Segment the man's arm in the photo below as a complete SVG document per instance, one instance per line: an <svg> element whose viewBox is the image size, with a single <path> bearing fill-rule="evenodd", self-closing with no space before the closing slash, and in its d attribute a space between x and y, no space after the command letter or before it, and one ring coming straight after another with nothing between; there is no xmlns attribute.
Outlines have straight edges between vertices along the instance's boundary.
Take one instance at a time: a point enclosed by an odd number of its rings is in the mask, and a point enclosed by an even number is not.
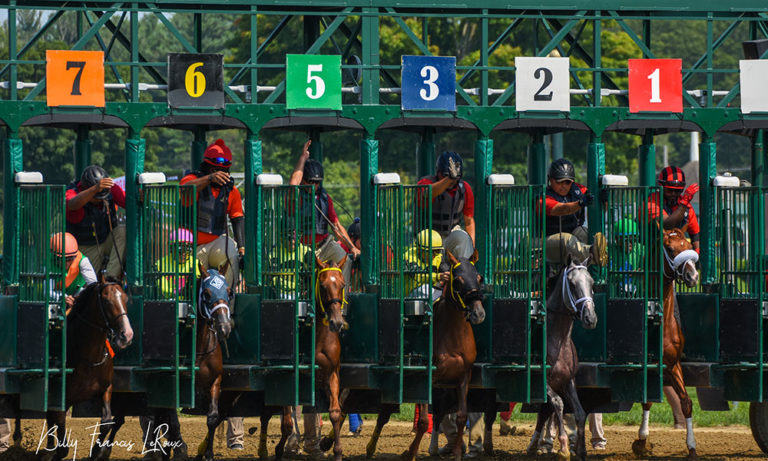
<svg viewBox="0 0 768 461"><path fill-rule="evenodd" d="M340 225L340 223L337 218L330 227L335 236L339 239L345 242L346 245L350 247L352 253L356 256L360 254L360 250L356 248L344 227Z"/></svg>
<svg viewBox="0 0 768 461"><path fill-rule="evenodd" d="M451 178L447 176L430 185L431 187L431 200L433 200L447 190L454 188L458 183L459 180Z"/></svg>
<svg viewBox="0 0 768 461"><path fill-rule="evenodd" d="M228 173L224 171L217 171L210 174L197 178L181 182L182 185L191 185L195 186L198 193L207 186L212 185L222 186L230 181L230 177Z"/></svg>
<svg viewBox="0 0 768 461"><path fill-rule="evenodd" d="M105 189L110 189L114 184L112 178L106 177L101 179L99 183L79 193L74 197L67 201L67 209L70 211L75 211L81 209L88 203L100 192Z"/></svg>
<svg viewBox="0 0 768 461"><path fill-rule="evenodd" d="M559 203L551 208L547 213L547 215L552 216L561 216L573 214L579 212L582 208L579 202L568 202L566 203Z"/></svg>
<svg viewBox="0 0 768 461"><path fill-rule="evenodd" d="M304 165L306 161L309 157L309 147L313 141L307 140L304 145L303 150L296 164L293 172L290 178L289 185L299 185L303 178L303 173Z"/></svg>
<svg viewBox="0 0 768 461"><path fill-rule="evenodd" d="M671 229L678 228L682 222L685 216L685 212L687 207L680 205L670 214L663 218L663 225L664 229Z"/></svg>
<svg viewBox="0 0 768 461"><path fill-rule="evenodd" d="M464 217L465 229L471 238L473 243L473 246L475 246L475 221L473 217L473 216L464 215Z"/></svg>

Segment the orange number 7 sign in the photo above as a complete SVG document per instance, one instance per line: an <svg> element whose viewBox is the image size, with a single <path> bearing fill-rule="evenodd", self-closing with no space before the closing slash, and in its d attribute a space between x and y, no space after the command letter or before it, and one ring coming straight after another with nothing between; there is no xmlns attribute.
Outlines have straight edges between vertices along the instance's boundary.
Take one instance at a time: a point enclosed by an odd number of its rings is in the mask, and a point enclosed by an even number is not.
<svg viewBox="0 0 768 461"><path fill-rule="evenodd" d="M46 72L47 106L92 106L105 107L104 84L104 53L99 51L52 50L46 50Z"/></svg>

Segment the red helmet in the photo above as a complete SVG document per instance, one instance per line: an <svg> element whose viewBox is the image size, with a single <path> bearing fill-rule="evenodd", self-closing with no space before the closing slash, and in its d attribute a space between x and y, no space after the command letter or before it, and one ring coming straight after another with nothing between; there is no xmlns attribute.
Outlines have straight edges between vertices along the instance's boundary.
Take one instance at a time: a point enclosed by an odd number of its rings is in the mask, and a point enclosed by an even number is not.
<svg viewBox="0 0 768 461"><path fill-rule="evenodd" d="M684 189L686 184L685 174L680 168L672 166L667 166L659 172L658 182L662 187L673 189Z"/></svg>
<svg viewBox="0 0 768 461"><path fill-rule="evenodd" d="M216 166L229 168L232 162L232 154L230 150L222 139L217 139L214 143L206 148L203 159L205 163Z"/></svg>
<svg viewBox="0 0 768 461"><path fill-rule="evenodd" d="M78 244L76 239L71 233L64 233L64 250L66 257L73 257L77 255L78 251ZM62 233L57 233L51 236L50 245L51 251L57 256L62 256Z"/></svg>

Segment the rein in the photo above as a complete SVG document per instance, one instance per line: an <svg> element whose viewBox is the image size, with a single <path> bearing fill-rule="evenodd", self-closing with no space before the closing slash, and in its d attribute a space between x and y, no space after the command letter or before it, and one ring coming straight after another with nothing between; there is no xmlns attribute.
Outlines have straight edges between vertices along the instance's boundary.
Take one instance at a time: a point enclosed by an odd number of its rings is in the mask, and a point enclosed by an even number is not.
<svg viewBox="0 0 768 461"><path fill-rule="evenodd" d="M320 283L319 282L320 274L326 271L337 271L342 274L341 268L335 267L328 267L320 270L317 274L315 285L315 294L316 300L320 308L320 311L323 315L322 321L323 325L328 326L329 322L327 317L327 313L321 296L319 290ZM345 296L345 291L346 290L342 289L342 298L333 298L328 300L329 306L337 303L342 305L342 308L347 302Z"/></svg>
<svg viewBox="0 0 768 461"><path fill-rule="evenodd" d="M213 335L213 346L205 352L198 352L197 356L204 356L214 352L217 348L219 342L218 334L213 325L214 321L213 314L220 309L226 309L226 315L229 319L231 314L229 304L222 302L215 305L209 306L203 301L203 294L206 282L213 277L225 278L220 274L218 275L209 275L201 280L198 296L199 314L205 321L205 326ZM221 288L215 285L214 285L214 288ZM206 343L211 343L209 339Z"/></svg>

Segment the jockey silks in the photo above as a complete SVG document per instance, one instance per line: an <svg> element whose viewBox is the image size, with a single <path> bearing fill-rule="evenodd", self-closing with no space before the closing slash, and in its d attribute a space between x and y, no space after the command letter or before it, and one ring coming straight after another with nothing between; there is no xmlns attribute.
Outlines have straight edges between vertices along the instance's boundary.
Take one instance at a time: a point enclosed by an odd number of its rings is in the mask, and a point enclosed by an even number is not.
<svg viewBox="0 0 768 461"><path fill-rule="evenodd" d="M456 193L452 196L447 190L435 198L432 204L432 223L433 229L439 233L441 237L446 238L452 229L463 221L463 211L465 203L465 194L464 181L460 180L458 184ZM428 178L433 184L438 181L438 177L432 176Z"/></svg>
<svg viewBox="0 0 768 461"><path fill-rule="evenodd" d="M226 223L229 194L232 188L227 185L221 187L218 196L214 196L210 184L200 191L198 198L198 213L197 228L198 232L203 232L215 235L223 235L226 231ZM205 176L200 172L193 172L198 177Z"/></svg>
<svg viewBox="0 0 768 461"><path fill-rule="evenodd" d="M546 235L548 236L562 232L571 233L578 227L583 225L585 220L585 213L583 207L577 212L572 214L560 216L546 216ZM552 188L548 186L546 190L546 196L558 202L563 203L578 202L584 194L582 189L583 185L573 182L569 191L564 197L554 192Z"/></svg>
<svg viewBox="0 0 768 461"><path fill-rule="evenodd" d="M89 202L84 205L82 209L84 214L82 219L78 222L72 222L67 220L65 229L77 239L79 245L94 245L103 243L110 234L110 219L112 229L118 226L115 202L111 192L106 199L110 213L105 208L102 201L95 204ZM78 188L76 183L71 183L67 189L73 190L77 193L81 192ZM96 234L94 237L94 225Z"/></svg>

